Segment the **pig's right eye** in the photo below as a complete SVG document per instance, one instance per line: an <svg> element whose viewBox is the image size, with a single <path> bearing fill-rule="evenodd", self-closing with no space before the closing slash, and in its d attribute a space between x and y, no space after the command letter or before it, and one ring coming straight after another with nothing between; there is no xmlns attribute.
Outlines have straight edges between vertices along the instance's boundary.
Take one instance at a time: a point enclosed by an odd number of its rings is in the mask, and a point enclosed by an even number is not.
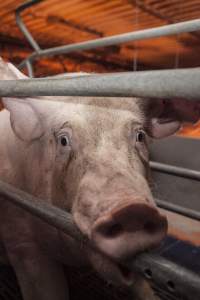
<svg viewBox="0 0 200 300"><path fill-rule="evenodd" d="M59 137L59 143L64 147L69 146L70 145L70 141L68 136L66 135L62 135L60 136Z"/></svg>
<svg viewBox="0 0 200 300"><path fill-rule="evenodd" d="M136 133L136 142L140 142L141 143L145 141L145 132L141 129L139 129Z"/></svg>

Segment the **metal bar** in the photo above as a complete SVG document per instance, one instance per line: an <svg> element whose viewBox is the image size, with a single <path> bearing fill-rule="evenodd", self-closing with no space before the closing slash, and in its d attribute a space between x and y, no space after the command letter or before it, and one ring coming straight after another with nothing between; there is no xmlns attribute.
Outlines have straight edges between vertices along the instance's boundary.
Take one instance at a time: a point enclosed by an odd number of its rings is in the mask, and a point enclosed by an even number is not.
<svg viewBox="0 0 200 300"><path fill-rule="evenodd" d="M26 62L26 65L29 77L32 78L34 77L34 73L32 64L28 59Z"/></svg>
<svg viewBox="0 0 200 300"><path fill-rule="evenodd" d="M177 176L189 179L200 181L200 171L189 169L184 168L171 165L161 163L152 161L151 160L150 165L151 169L155 171L168 174Z"/></svg>
<svg viewBox="0 0 200 300"><path fill-rule="evenodd" d="M21 5L15 10L15 14L16 22L19 28L26 38L35 51L37 52L41 49L38 44L33 37L25 25L21 17L21 12L27 8L28 8L36 4L41 2L43 0L30 0Z"/></svg>
<svg viewBox="0 0 200 300"><path fill-rule="evenodd" d="M191 209L183 207L180 206L163 200L155 199L157 206L166 210L177 213L190 218L200 221L200 213L199 211L195 211Z"/></svg>
<svg viewBox="0 0 200 300"><path fill-rule="evenodd" d="M192 291L194 295L192 300L196 300L200 298L200 277L194 273L162 257L148 253L149 254L141 254L137 256L131 264L131 268L139 272L144 275L155 284L159 286L163 286L169 290L172 294L180 296L183 299L189 299ZM91 247L90 243L83 236L74 223L70 214L41 200L18 189L17 189L10 185L0 181L0 192L1 200L9 201L30 213L36 216L74 238L88 247ZM173 291L168 289L173 287Z"/></svg>
<svg viewBox="0 0 200 300"><path fill-rule="evenodd" d="M54 79L10 80L0 80L0 96L8 97L17 96L21 97L28 96L61 96L65 95L74 96L112 96L119 97L123 96L130 97L132 96L154 98L185 98L189 100L200 100L200 90L199 86L200 78L200 68L193 68L189 69L167 70L130 72L84 76L71 79Z"/></svg>
<svg viewBox="0 0 200 300"><path fill-rule="evenodd" d="M132 267L145 275L147 279L151 280L161 289L167 290L171 294L179 299L183 300L187 299L200 300L200 276L199 276L188 269L174 263L173 262L162 257L155 256L149 253L137 257L132 263Z"/></svg>
<svg viewBox="0 0 200 300"><path fill-rule="evenodd" d="M40 57L46 56L50 56L60 54L66 54L75 51L85 50L89 50L94 49L100 47L105 47L113 45L116 45L128 42L153 38L157 38L163 36L174 35L187 32L191 32L195 31L200 30L200 19L195 19L195 20L177 23L158 27L154 28L141 30L112 36L78 43L62 46L50 48L38 51L34 53L28 57L29 60L33 60ZM18 66L21 68L25 65L25 60Z"/></svg>
<svg viewBox="0 0 200 300"><path fill-rule="evenodd" d="M9 201L25 210L30 213L40 218L49 224L69 235L73 238L82 242L84 240L83 236L74 223L72 219L70 214L52 205L50 205L43 200L39 199L4 182L0 181L0 197Z"/></svg>

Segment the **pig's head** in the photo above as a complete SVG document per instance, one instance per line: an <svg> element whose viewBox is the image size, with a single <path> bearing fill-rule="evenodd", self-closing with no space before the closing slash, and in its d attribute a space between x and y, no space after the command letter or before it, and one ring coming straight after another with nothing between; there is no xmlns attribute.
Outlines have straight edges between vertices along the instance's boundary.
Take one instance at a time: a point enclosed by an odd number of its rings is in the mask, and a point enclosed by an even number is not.
<svg viewBox="0 0 200 300"><path fill-rule="evenodd" d="M59 102L43 100L25 99L3 99L4 104L10 113L11 126L16 138L16 142L20 164L20 170L30 191L37 195L49 198L57 205L71 212L78 227L89 238L91 242L104 256L94 252L89 253L90 259L95 268L107 278L121 283L128 284L132 281L132 273L119 267L119 263L135 255L140 252L157 246L166 235L167 227L167 220L156 207L148 183L149 166L148 161L148 142L150 138L161 138L172 134L178 130L182 121L195 121L198 117L192 103L187 107L191 111L191 115L185 113L183 102L175 101L142 100L133 98L113 99L76 99L68 97Z"/></svg>

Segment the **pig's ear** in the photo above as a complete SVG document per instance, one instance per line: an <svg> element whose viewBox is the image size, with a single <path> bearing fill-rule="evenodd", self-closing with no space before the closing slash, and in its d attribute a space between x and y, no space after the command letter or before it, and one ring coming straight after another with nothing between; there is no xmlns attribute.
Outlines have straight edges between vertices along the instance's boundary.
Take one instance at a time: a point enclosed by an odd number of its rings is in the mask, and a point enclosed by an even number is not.
<svg viewBox="0 0 200 300"><path fill-rule="evenodd" d="M12 128L17 137L21 139L22 140L29 142L36 139L40 138L42 136L44 132L44 128L41 116L37 110L37 105L35 108L31 102L35 100L28 99L8 98L3 98L3 102L5 107L10 113L10 120Z"/></svg>
<svg viewBox="0 0 200 300"><path fill-rule="evenodd" d="M8 80L23 79L27 79L28 77L17 69L13 64L3 61L1 57L0 58L0 79L3 80Z"/></svg>
<svg viewBox="0 0 200 300"><path fill-rule="evenodd" d="M30 141L39 138L43 133L43 128L41 119L39 114L36 109L36 106L34 106L33 100L26 98L20 99L22 98L10 98L4 97L6 98L2 98L3 103L5 108L10 112L10 119L12 128L15 134L21 139L25 141ZM27 77L22 73L13 65L10 63L4 62L0 57L0 79L7 80L26 79Z"/></svg>
<svg viewBox="0 0 200 300"><path fill-rule="evenodd" d="M182 99L165 100L151 99L148 104L147 112L148 120L148 127L147 125L149 135L155 138L161 138L166 137L173 134L178 131L183 123L193 123L197 122L200 118L200 103L195 101Z"/></svg>

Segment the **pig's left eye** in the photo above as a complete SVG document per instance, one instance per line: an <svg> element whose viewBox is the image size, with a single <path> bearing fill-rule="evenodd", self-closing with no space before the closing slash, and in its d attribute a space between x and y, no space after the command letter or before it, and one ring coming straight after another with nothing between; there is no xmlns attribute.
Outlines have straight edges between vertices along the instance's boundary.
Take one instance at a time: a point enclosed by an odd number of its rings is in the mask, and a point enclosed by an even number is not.
<svg viewBox="0 0 200 300"><path fill-rule="evenodd" d="M68 136L66 135L62 135L60 136L59 137L59 143L64 147L69 146L70 145L70 141Z"/></svg>
<svg viewBox="0 0 200 300"><path fill-rule="evenodd" d="M145 141L145 133L142 129L138 129L140 130L137 130L136 135L136 142L140 142L141 143Z"/></svg>

